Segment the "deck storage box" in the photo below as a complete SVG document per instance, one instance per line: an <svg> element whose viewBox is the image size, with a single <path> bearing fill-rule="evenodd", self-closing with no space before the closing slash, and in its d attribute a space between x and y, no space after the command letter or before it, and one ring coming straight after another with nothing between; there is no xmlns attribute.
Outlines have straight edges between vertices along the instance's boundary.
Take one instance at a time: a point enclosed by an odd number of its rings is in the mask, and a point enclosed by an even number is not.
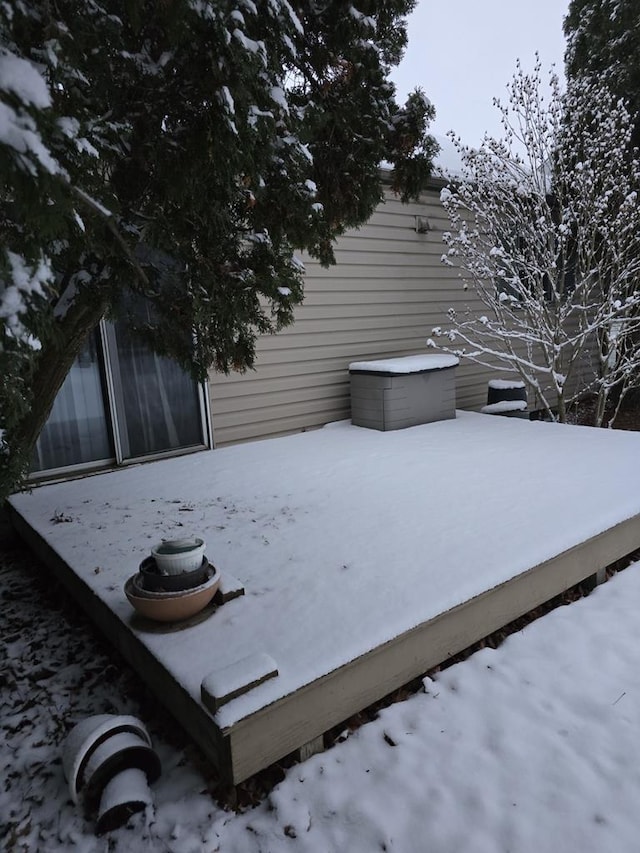
<svg viewBox="0 0 640 853"><path fill-rule="evenodd" d="M459 360L453 355L433 354L351 363L349 367L351 391L352 424L384 431L399 429L446 419L455 418L455 369Z"/></svg>

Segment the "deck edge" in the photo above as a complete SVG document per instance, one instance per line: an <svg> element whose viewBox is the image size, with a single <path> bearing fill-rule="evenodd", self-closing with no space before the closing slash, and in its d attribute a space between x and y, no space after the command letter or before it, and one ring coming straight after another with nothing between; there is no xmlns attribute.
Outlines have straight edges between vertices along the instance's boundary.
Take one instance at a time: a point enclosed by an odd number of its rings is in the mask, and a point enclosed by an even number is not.
<svg viewBox="0 0 640 853"><path fill-rule="evenodd" d="M231 752L229 740L221 731L207 710L186 691L134 633L71 568L52 546L29 524L12 504L8 502L10 519L18 535L53 573L85 612L108 641L112 644L165 707L217 768L222 782L231 784L232 778Z"/></svg>
<svg viewBox="0 0 640 853"><path fill-rule="evenodd" d="M207 709L179 684L117 615L80 579L54 548L24 519L19 511L9 502L10 517L20 538L38 555L155 694L218 769L222 782L236 784L323 734L327 730L502 627L640 547L640 514L635 515L501 584L425 622L222 730Z"/></svg>
<svg viewBox="0 0 640 853"><path fill-rule="evenodd" d="M636 515L497 586L433 618L247 717L226 729L231 741L234 781L239 782L276 760L312 740L359 711L452 657L490 634L598 572L640 547L640 515Z"/></svg>

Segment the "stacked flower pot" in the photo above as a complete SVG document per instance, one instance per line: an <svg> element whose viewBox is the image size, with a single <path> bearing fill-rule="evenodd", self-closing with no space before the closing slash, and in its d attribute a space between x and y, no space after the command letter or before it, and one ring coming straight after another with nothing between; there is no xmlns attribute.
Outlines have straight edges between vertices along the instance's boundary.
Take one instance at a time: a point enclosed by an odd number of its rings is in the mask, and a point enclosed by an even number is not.
<svg viewBox="0 0 640 853"><path fill-rule="evenodd" d="M108 714L90 716L76 725L67 736L63 746L63 768L73 802L77 804L82 800L87 817L97 813L96 833L100 835L118 828L127 822L130 816L152 805L153 799L149 787L160 775L160 761L152 747L150 736L141 721L132 716Z"/></svg>
<svg viewBox="0 0 640 853"><path fill-rule="evenodd" d="M125 585L125 593L130 603L141 616L160 622L173 622L186 619L200 612L214 597L220 582L220 573L204 556L205 542L200 537L189 539L163 540L140 565L139 571L128 579Z"/></svg>

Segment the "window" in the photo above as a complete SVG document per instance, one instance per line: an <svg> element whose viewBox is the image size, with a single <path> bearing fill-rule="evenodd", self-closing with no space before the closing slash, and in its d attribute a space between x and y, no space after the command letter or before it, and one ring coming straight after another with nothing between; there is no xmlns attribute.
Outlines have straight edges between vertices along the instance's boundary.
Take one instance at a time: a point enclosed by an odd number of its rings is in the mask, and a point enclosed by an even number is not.
<svg viewBox="0 0 640 853"><path fill-rule="evenodd" d="M32 473L75 465L83 465L109 462L115 455L108 424L98 333L93 333L66 378L58 394L47 422L42 431L36 446L32 463Z"/></svg>
<svg viewBox="0 0 640 853"><path fill-rule="evenodd" d="M48 420L37 442L32 464L32 472L36 476L65 469L97 467L146 457L208 446L205 389L197 384L176 364L169 359L158 356L127 334L123 324L103 322L84 347L59 392Z"/></svg>

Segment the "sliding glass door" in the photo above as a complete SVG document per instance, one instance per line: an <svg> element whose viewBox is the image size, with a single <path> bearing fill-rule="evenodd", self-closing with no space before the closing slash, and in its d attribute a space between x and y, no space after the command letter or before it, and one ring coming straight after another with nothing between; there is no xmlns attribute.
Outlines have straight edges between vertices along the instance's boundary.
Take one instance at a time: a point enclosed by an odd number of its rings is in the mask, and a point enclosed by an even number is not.
<svg viewBox="0 0 640 853"><path fill-rule="evenodd" d="M204 388L196 383L175 363L152 353L147 347L131 338L121 324L104 323L91 337L69 373L56 399L53 409L37 443L32 465L32 473L37 476L67 469L96 467L208 446Z"/></svg>
<svg viewBox="0 0 640 853"><path fill-rule="evenodd" d="M72 466L108 463L114 459L114 449L109 427L105 401L103 376L98 335L92 334L67 376L63 385L56 398L53 408L37 443L32 464L32 473Z"/></svg>
<svg viewBox="0 0 640 853"><path fill-rule="evenodd" d="M175 449L204 444L200 400L200 390L190 377L172 360L157 355L130 336L121 324L108 326L106 332L116 421L121 455L125 460Z"/></svg>

